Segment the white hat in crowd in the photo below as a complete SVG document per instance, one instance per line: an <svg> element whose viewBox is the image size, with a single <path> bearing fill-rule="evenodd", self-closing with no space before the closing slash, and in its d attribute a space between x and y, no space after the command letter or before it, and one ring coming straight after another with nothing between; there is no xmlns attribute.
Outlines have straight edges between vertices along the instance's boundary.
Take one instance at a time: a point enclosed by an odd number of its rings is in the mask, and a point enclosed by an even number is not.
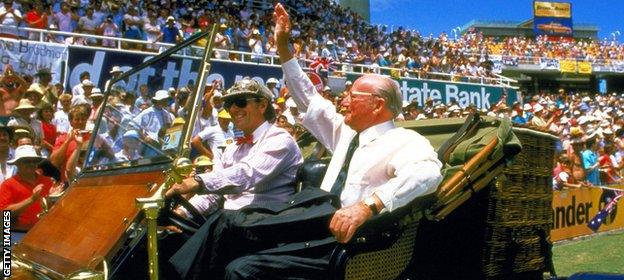
<svg viewBox="0 0 624 280"><path fill-rule="evenodd" d="M579 125L583 125L589 122L589 118L585 116L582 116L578 118L578 121Z"/></svg>
<svg viewBox="0 0 624 280"><path fill-rule="evenodd" d="M85 87L94 87L94 84L88 79L86 79L81 82L84 88Z"/></svg>
<svg viewBox="0 0 624 280"><path fill-rule="evenodd" d="M532 110L532 106L528 103L526 103L523 105L523 109L524 111L528 111Z"/></svg>
<svg viewBox="0 0 624 280"><path fill-rule="evenodd" d="M158 101L165 100L170 98L169 92L165 90L157 90L153 98L151 99Z"/></svg>
<svg viewBox="0 0 624 280"><path fill-rule="evenodd" d="M536 113L541 111L545 108L540 104L535 104L533 107L533 112Z"/></svg>
<svg viewBox="0 0 624 280"><path fill-rule="evenodd" d="M14 156L12 160L7 161L7 163L12 165L16 163L21 160L30 159L42 160L43 158L37 154L36 150L35 150L34 146L30 145L24 145L17 147L14 152Z"/></svg>
<svg viewBox="0 0 624 280"><path fill-rule="evenodd" d="M96 97L102 97L104 96L99 88L94 88L92 91L91 98Z"/></svg>
<svg viewBox="0 0 624 280"><path fill-rule="evenodd" d="M111 71L109 72L110 74L119 73L123 72L119 66L113 66Z"/></svg>
<svg viewBox="0 0 624 280"><path fill-rule="evenodd" d="M280 82L275 78L272 77L268 79L266 83L267 84L277 84Z"/></svg>

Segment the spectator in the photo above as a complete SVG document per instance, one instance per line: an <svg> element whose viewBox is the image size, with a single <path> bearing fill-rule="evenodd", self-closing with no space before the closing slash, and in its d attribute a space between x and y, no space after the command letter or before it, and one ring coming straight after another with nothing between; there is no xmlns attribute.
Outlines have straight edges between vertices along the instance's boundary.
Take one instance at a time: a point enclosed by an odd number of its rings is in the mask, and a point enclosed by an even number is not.
<svg viewBox="0 0 624 280"><path fill-rule="evenodd" d="M167 107L169 98L170 98L169 93L165 90L158 90L152 98L152 106L144 110L134 118L134 122L142 128L147 138L146 140L152 142L159 143L161 138L164 136L166 129L170 127L175 117L169 111L165 109Z"/></svg>
<svg viewBox="0 0 624 280"><path fill-rule="evenodd" d="M52 72L47 68L40 68L34 76L38 78L38 82L36 85L42 92L42 100L47 103L52 105L56 105L58 98L58 92L55 86L51 83L52 79Z"/></svg>
<svg viewBox="0 0 624 280"><path fill-rule="evenodd" d="M145 21L139 14L138 7L132 5L128 10L128 14L124 15L124 18L123 18L125 26L124 38L136 40L142 40L143 36L143 28ZM138 43L127 43L127 47L131 49L138 50L142 49Z"/></svg>
<svg viewBox="0 0 624 280"><path fill-rule="evenodd" d="M252 62L259 63L263 63L265 62L264 51L264 47L259 31L256 29L254 29L250 38L249 39L249 46L252 51L252 57L251 55Z"/></svg>
<svg viewBox="0 0 624 280"><path fill-rule="evenodd" d="M27 13L24 18L29 28L47 29L48 25L48 14L44 9L42 1L34 1L34 8ZM42 33L38 32L30 32L28 38L30 40L39 40Z"/></svg>
<svg viewBox="0 0 624 280"><path fill-rule="evenodd" d="M79 83L72 88L72 95L75 96L84 96L84 92L83 83L81 83L85 80L90 80L90 74L88 71L84 71L80 73L79 78Z"/></svg>
<svg viewBox="0 0 624 280"><path fill-rule="evenodd" d="M41 140L42 155L47 157L52 151L55 143L56 143L57 129L55 125L53 124L54 112L53 106L47 103L42 103L38 110L38 118L41 123L41 130L43 134L42 141Z"/></svg>
<svg viewBox="0 0 624 280"><path fill-rule="evenodd" d="M86 15L79 18L78 24L78 28L84 33L93 35L97 35L98 24L98 20L94 16L94 7L91 6L86 8ZM88 45L97 45L97 40L91 37L86 39Z"/></svg>
<svg viewBox="0 0 624 280"><path fill-rule="evenodd" d="M115 67L114 65L109 73L111 74L111 79L110 79L106 81L104 89L107 90L112 90L114 89L120 91L125 91L127 86L125 80L120 80L115 83L109 87L110 82L112 79L120 77L123 73L123 72L119 66L115 65Z"/></svg>
<svg viewBox="0 0 624 280"><path fill-rule="evenodd" d="M80 18L78 14L74 11L71 8L67 2L61 2L61 10L54 15L54 21L59 30L65 32L74 32L73 21L78 21ZM65 40L65 36L59 34L58 39L63 41Z"/></svg>
<svg viewBox="0 0 624 280"><path fill-rule="evenodd" d="M32 105L31 101L27 99L21 99L18 106L14 109L13 118L9 121L7 125L13 127L20 127L25 128L32 132L34 137L34 143L38 144L43 137L43 133L41 129L41 123L38 119L32 118L33 113L37 111L36 107Z"/></svg>
<svg viewBox="0 0 624 280"><path fill-rule="evenodd" d="M169 16L167 19L165 26L162 29L162 43L176 44L182 37L181 31L176 27L175 23L175 19L173 16Z"/></svg>
<svg viewBox="0 0 624 280"><path fill-rule="evenodd" d="M11 65L6 65L4 70L4 74L0 78L0 93L2 96L2 103L0 107L0 116L10 116L13 112L14 108L18 106L20 99L29 86L29 84L23 78L16 74Z"/></svg>
<svg viewBox="0 0 624 280"><path fill-rule="evenodd" d="M15 166L8 163L8 162L13 156L13 151L10 146L12 133L12 128L8 127L3 123L0 123L0 184L4 181L9 178L15 174Z"/></svg>
<svg viewBox="0 0 624 280"><path fill-rule="evenodd" d="M116 37L119 36L119 32L120 32L118 25L113 22L113 17L112 15L108 15L105 21L100 24L99 28L99 32L104 36L112 37ZM105 47L116 48L117 46L117 41L115 40L109 39L105 39L103 40L102 41L102 46Z"/></svg>
<svg viewBox="0 0 624 280"><path fill-rule="evenodd" d="M148 13L148 21L145 22L143 28L146 34L147 40L149 43L145 45L145 50L151 52L158 52L159 48L158 43L162 37L161 27L157 24L155 12L150 10Z"/></svg>
<svg viewBox="0 0 624 280"><path fill-rule="evenodd" d="M0 37L10 38L14 39L18 39L19 37L18 29L17 28L23 19L21 11L13 7L13 0L3 0L4 5L0 9L0 24L8 26L0 28Z"/></svg>
<svg viewBox="0 0 624 280"><path fill-rule="evenodd" d="M592 132L588 132L588 134L585 145L585 149L581 153L583 165L583 168L585 171L587 181L591 184L597 186L601 185L599 173L599 167L598 156L596 152L596 140L593 138L596 136L593 131Z"/></svg>
<svg viewBox="0 0 624 280"><path fill-rule="evenodd" d="M40 198L47 196L50 192L53 185L52 181L47 177L38 174L36 170L38 165L43 158L38 155L33 146L27 145L16 147L14 158L6 163L15 165L17 169L16 174L3 182L0 186L0 208L4 210L11 210L15 220L11 227L13 232L23 232L27 231L34 226L38 219L37 215L42 211L41 207Z"/></svg>
<svg viewBox="0 0 624 280"><path fill-rule="evenodd" d="M73 171L68 163L74 151L79 150L82 143L82 137L90 137L90 132L85 130L88 118L91 112L89 104L81 104L79 105L72 106L69 112L69 121L72 129L67 133L58 135L52 152L49 158L53 165L57 167L61 172L61 180L65 182L68 178L68 171L73 174Z"/></svg>
<svg viewBox="0 0 624 280"><path fill-rule="evenodd" d="M51 124L55 125L59 134L68 133L70 129L70 125L68 115L71 106L72 96L69 94L62 94L59 98L59 102L61 106L57 110L54 114L54 117ZM56 142L51 142L54 143Z"/></svg>
<svg viewBox="0 0 624 280"><path fill-rule="evenodd" d="M218 113L218 126L204 126L202 130L197 135L192 138L192 147L201 155L206 156L210 159L216 159L220 160L223 151L227 145L233 143L234 133L230 126L231 117L225 109Z"/></svg>

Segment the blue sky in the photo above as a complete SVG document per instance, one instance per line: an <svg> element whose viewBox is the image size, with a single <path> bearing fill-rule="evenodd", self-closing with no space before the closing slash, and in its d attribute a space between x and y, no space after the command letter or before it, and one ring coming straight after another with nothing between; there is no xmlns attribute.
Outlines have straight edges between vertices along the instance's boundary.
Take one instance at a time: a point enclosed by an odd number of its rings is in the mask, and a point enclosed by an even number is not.
<svg viewBox="0 0 624 280"><path fill-rule="evenodd" d="M444 31L450 34L452 29L465 24L472 20L499 20L522 21L532 18L532 0L474 0L470 1L434 0L370 0L371 14L371 24L382 24L398 26L402 26L419 31L423 35L428 35L432 32L435 36ZM616 31L622 32L617 41L624 42L624 0L585 0L583 1L567 1L572 3L572 13L573 23L593 24L599 28L599 38L603 39Z"/></svg>

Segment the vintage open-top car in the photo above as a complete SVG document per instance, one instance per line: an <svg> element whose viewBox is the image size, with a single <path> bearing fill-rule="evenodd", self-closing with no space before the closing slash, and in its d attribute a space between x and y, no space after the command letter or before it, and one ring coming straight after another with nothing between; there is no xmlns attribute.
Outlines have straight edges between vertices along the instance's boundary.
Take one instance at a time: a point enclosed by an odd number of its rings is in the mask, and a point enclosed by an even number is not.
<svg viewBox="0 0 624 280"><path fill-rule="evenodd" d="M169 56L201 55L202 59L194 58L193 66L199 74L185 112L184 123L177 123L151 134L110 97L116 80L112 81L88 144L85 148L81 173L70 185L62 196L12 250L12 279L139 279L176 278L166 267L166 258L184 239L184 234L191 234L202 222L202 216L196 212L193 219L178 218L172 210L178 203L187 204L185 199L165 200L163 194L166 189L189 174L193 166L189 160L190 140L198 113L202 107L204 86L212 82L207 80L211 54L210 43L202 51L189 47L199 40L213 41L210 32L198 34L123 74L119 79L132 79L141 71L150 67L167 67L159 64ZM542 173L532 172L533 168L546 171L552 163L545 160L538 164L531 164L537 159L525 156L511 166L507 166L510 159L520 151L520 145L508 121L474 115L470 118L406 122L400 125L416 130L430 140L445 165L443 181L435 194L413 202L408 206L364 227L349 244L339 244L333 252L330 270L336 279L408 279L417 274L433 279L462 275L472 277L519 275L531 278L538 277L547 266L549 249L547 241L550 218L550 204L538 204L539 215L533 217L532 230L526 231L522 221L496 228L494 222L500 214L495 206L483 208L482 201L516 201L513 196L495 196L506 191L503 173L519 164L529 166L525 175L535 177L524 191L543 189L546 200L550 188ZM316 157L306 160L298 175L298 188L317 186L324 173L325 163ZM441 243L475 245L466 247L447 248L435 257L427 244L437 243L431 237L447 232L456 232L463 228L463 233ZM515 130L520 135L526 135L526 139L545 139L538 146L534 141L525 146L548 154L553 140L539 133ZM448 259L449 267L427 264L425 259L443 258L447 256L466 256L465 261L480 260L478 265L467 267ZM524 242L524 248L514 248L514 255L491 257L498 253L505 255L511 241L493 234L498 231L514 230L513 241ZM450 217L451 227L419 227L419 221L424 217L431 222ZM158 225L174 224L185 232L181 235L172 234ZM476 213L480 223L464 218L466 213ZM114 145L122 152L114 152ZM514 258L510 265L506 258Z"/></svg>

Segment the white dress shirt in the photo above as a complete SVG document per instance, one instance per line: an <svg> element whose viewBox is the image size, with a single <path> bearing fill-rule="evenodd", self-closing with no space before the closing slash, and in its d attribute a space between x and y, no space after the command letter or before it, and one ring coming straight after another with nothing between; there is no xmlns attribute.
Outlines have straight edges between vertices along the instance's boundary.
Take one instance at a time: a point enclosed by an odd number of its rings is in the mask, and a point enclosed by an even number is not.
<svg viewBox="0 0 624 280"><path fill-rule="evenodd" d="M243 144L239 145L233 144L227 146L220 159L215 160L214 171L198 175L208 191L215 191L228 186L236 186L235 194L225 196L224 209L235 210L252 203L259 202L279 201L284 202L294 193L294 182L298 168L303 162L301 153L295 141L289 133L285 130L265 122L253 132L253 144ZM206 207L194 205L200 210Z"/></svg>
<svg viewBox="0 0 624 280"><path fill-rule="evenodd" d="M427 139L414 131L396 127L391 120L368 128L360 133L359 144L352 157L341 197L342 206L350 206L374 194L378 196L388 211L392 211L407 204L415 198L434 192L442 179L440 171L441 165L433 148ZM302 70L294 58L282 65L290 93L300 111L306 112L302 123L333 155L321 185L322 190L330 191L344 162L348 147L356 132L344 123L344 117L336 112L335 106L319 94L307 76Z"/></svg>

